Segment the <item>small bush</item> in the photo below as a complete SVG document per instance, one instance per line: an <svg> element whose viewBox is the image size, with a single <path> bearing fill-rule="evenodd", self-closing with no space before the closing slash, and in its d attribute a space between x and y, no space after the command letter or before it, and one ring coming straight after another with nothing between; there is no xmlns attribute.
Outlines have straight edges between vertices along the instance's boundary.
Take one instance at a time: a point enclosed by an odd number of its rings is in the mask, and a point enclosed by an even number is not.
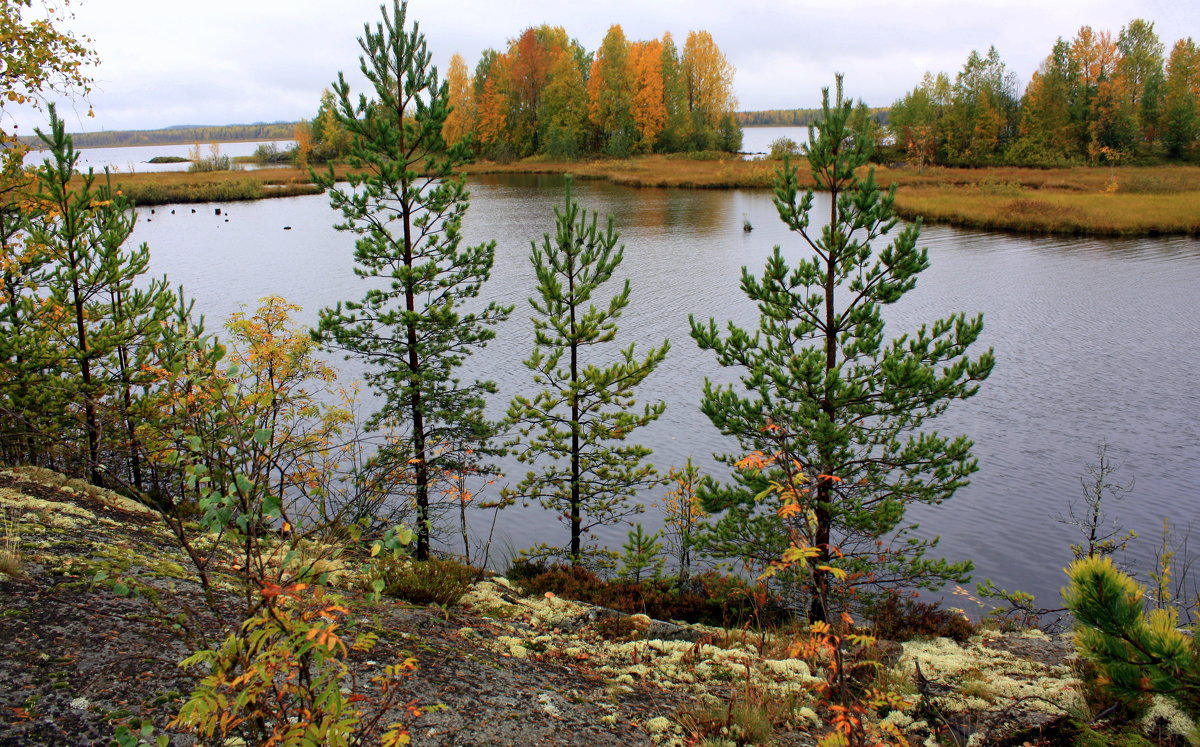
<svg viewBox="0 0 1200 747"><path fill-rule="evenodd" d="M895 641L905 641L920 637L946 637L962 642L977 632L977 626L960 614L941 608L938 604L921 602L910 598L901 598L896 594L890 594L868 606L864 613L877 637Z"/></svg>
<svg viewBox="0 0 1200 747"><path fill-rule="evenodd" d="M800 147L793 139L786 137L780 137L770 143L768 154L768 158L772 160L782 160L786 157L793 157L800 154Z"/></svg>
<svg viewBox="0 0 1200 747"><path fill-rule="evenodd" d="M435 604L446 606L457 604L461 598L480 577L480 571L472 566L452 560L436 559L425 561L416 561L403 558L382 558L375 561L361 582L361 588L366 591L378 591L385 596L404 600L418 605ZM376 581L382 581L382 587L378 588Z"/></svg>

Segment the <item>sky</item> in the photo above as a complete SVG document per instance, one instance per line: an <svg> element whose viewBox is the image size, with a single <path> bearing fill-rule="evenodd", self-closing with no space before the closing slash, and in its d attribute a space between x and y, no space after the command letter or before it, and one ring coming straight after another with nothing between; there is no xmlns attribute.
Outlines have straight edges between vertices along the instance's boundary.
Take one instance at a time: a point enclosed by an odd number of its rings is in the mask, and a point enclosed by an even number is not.
<svg viewBox="0 0 1200 747"><path fill-rule="evenodd" d="M503 47L527 27L544 23L560 26L593 52L611 24L620 24L629 39L650 39L670 30L681 48L688 30L708 30L737 72L734 87L740 110L800 108L819 106L821 87L831 85L836 72L845 73L845 93L872 106L887 106L914 87L925 71L956 73L972 50L986 51L993 44L1023 87L1059 36L1070 39L1083 24L1115 34L1134 17L1151 21L1168 50L1179 37L1200 38L1200 2L1192 0L829 0L621 0L582 2L555 0L410 0L408 13L426 35L435 64L444 71L452 53L461 53L472 70L482 49ZM87 118L88 103L68 100L58 105L69 131L159 128L174 125L210 125L297 120L314 116L321 93L343 70L356 91L363 81L356 74L362 24L379 20L379 0L250 0L73 0L74 17L64 27L90 38L101 62L92 72L96 86L89 99L96 117ZM44 122L44 114L10 107L4 113L25 135Z"/></svg>

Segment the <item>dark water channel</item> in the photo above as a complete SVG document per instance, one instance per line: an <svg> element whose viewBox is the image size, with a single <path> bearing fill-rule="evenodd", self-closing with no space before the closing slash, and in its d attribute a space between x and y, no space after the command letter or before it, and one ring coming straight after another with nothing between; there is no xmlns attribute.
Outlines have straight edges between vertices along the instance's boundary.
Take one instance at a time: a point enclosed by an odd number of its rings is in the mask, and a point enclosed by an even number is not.
<svg viewBox="0 0 1200 747"><path fill-rule="evenodd" d="M1047 606L1055 606L1076 530L1054 520L1081 496L1080 478L1103 440L1123 466L1115 479L1134 484L1128 495L1108 507L1113 519L1138 533L1128 560L1144 566L1153 556L1165 517L1183 534L1200 507L1200 385L1196 383L1200 330L1195 307L1200 289L1200 240L1185 238L1121 240L1034 238L930 227L921 235L933 263L912 293L886 312L892 334L958 311L984 312L986 328L979 348L994 347L998 366L977 397L954 406L935 426L943 433L965 433L975 440L980 469L969 486L944 505L909 511L920 535L941 535L943 556L975 559L979 577L1035 592ZM740 267L759 268L775 243L794 259L802 248L777 219L767 191L636 190L583 181L575 189L584 206L613 215L627 250L622 272L632 280L633 296L619 338L643 346L671 339L673 348L664 365L642 387L642 399L665 399L668 412L641 435L662 471L692 458L712 467L711 453L733 450L696 408L704 377L731 380L687 335L688 314L754 325L754 309L737 288ZM134 238L152 246L152 271L184 284L213 328L231 312L272 293L304 306L300 320L314 323L318 307L361 296L364 288L351 269L352 239L331 229L335 217L321 196L226 204L145 208ZM532 344L527 299L533 287L528 242L552 227L552 206L561 199L561 181L548 176L475 178L466 228L468 241L498 240L495 272L486 292L518 307L495 341L474 359L473 370L500 383L495 412L530 381L522 362ZM496 545L515 548L565 541L566 528L544 509L514 509L500 514ZM619 546L624 529L598 534L597 541ZM743 217L756 229L743 232ZM649 512L646 527L659 523Z"/></svg>

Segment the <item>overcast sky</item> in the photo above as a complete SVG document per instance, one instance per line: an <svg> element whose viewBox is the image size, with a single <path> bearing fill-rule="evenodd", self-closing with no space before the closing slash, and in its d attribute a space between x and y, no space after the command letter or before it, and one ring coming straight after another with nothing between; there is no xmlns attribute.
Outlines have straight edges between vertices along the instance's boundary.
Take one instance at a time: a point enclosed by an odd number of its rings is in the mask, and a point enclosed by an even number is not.
<svg viewBox="0 0 1200 747"><path fill-rule="evenodd" d="M972 49L983 51L993 44L1024 86L1057 37L1071 38L1082 24L1115 33L1132 18L1150 19L1168 50L1179 37L1200 38L1200 0L823 0L630 0L567 2L560 0L410 0L409 18L418 20L441 70L456 51L473 67L483 48L501 48L528 25L559 25L593 52L611 24L620 23L629 39L650 39L670 30L681 47L688 30L708 30L737 71L735 85L740 110L817 106L821 87L830 85L835 72L845 72L847 93L874 106L886 106L915 85L925 70L957 72ZM102 64L95 70L94 119L85 119L86 104L67 104L63 110L69 130L146 129L185 124L229 124L311 118L322 92L340 71L355 72L363 22L379 19L379 0L208 0L199 4L176 0L78 0L69 29L91 37ZM43 121L41 114L9 110L24 134Z"/></svg>

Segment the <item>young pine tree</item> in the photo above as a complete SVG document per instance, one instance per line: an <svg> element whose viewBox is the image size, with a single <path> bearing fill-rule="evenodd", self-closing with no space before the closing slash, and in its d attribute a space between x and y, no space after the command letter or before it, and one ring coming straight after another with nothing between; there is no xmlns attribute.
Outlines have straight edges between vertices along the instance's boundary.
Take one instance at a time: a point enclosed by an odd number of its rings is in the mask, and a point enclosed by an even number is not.
<svg viewBox="0 0 1200 747"><path fill-rule="evenodd" d="M929 265L926 251L916 247L920 222L907 226L882 250L871 245L894 229L893 194L879 191L871 170L861 179L856 170L867 164L873 144L863 118L842 95L840 77L834 103L825 89L822 117L812 128L805 151L816 185L829 193L828 224L812 228L813 191L798 197L796 171L786 162L775 184L775 203L780 217L812 253L790 266L777 246L760 278L743 268L741 288L759 306L759 327L753 333L730 324L723 335L713 319L704 324L692 319L692 335L700 347L714 352L720 365L742 369L740 388L705 383L702 410L723 434L734 436L747 452L760 452L758 460L742 460L731 485L707 484L700 492L706 511L724 511L707 541L712 554L752 559L762 566L781 557L797 536L820 551L808 560L810 617L825 620L832 579L848 572L853 580L891 585L935 585L970 571L970 562L952 564L923 557L936 542L904 537L903 516L910 503L938 503L950 497L976 468L967 437L947 438L922 426L955 400L973 396L994 365L990 350L974 361L964 354L982 331L982 317L968 319L960 314L888 340L881 310L915 287L917 275ZM791 510L777 511L760 499L784 480L783 473L805 475L808 485L794 486L805 501Z"/></svg>
<svg viewBox="0 0 1200 747"><path fill-rule="evenodd" d="M505 318L512 308L491 304L464 311L491 273L495 242L462 247L460 225L469 200L462 178L453 172L469 156L462 143L446 147L440 135L448 112L448 88L439 78L419 28L406 29L406 4L396 1L390 15L384 8L382 21L360 38L362 72L373 88L373 98L353 95L341 73L334 87L334 120L350 134L348 187L336 187L332 171L318 177L345 220L335 227L356 233L356 272L373 283L362 299L322 310L317 335L324 344L360 358L371 367L365 378L384 401L371 423L402 423L407 436L379 456L406 473L416 514L418 560L429 556L431 524L431 485L440 473L462 465L443 463L465 453L476 459L486 454L492 427L483 416L484 394L496 390L492 382L461 382L455 374L471 351L494 337L492 326Z"/></svg>
<svg viewBox="0 0 1200 747"><path fill-rule="evenodd" d="M635 409L634 389L651 374L670 349L667 341L641 358L635 356L634 344L621 350L613 361L603 365L592 351L617 337L617 321L629 302L631 288L628 279L606 306L596 306L591 296L610 279L624 256L611 220L603 232L597 226L597 215L585 212L572 197L569 181L562 209L555 207L556 233L533 245L531 259L537 275L537 297L529 299L534 311L535 350L525 364L533 372L535 384L544 389L533 397L518 396L512 400L507 415L522 437L513 443L519 461L538 465L512 491L518 497L537 500L566 519L571 532L566 553L574 566L583 560L582 536L596 526L616 523L642 510L631 500L639 490L658 482L654 468L643 461L652 450L626 440L632 431L657 419L666 408L662 402Z"/></svg>
<svg viewBox="0 0 1200 747"><path fill-rule="evenodd" d="M30 243L43 251L45 292L40 322L46 326L48 340L61 356L50 364L57 367L59 389L69 404L59 412L81 412L88 477L95 484L105 483L104 470L116 467L101 453L128 463L140 483L140 450L134 432L132 416L134 390L149 383L137 369L155 343L176 299L164 279L152 281L141 288L134 287L149 265L149 247L125 248L136 218L130 206L90 171L82 175L79 186L72 185L79 156L54 109L50 108L50 134L37 131L51 153L51 159L38 169L34 212L26 222Z"/></svg>
<svg viewBox="0 0 1200 747"><path fill-rule="evenodd" d="M1158 694L1171 698L1193 719L1200 717L1200 652L1195 643L1194 630L1180 630L1179 611L1173 607L1145 610L1145 589L1130 577L1118 570L1109 557L1091 556L1075 560L1067 570L1071 582L1063 591L1065 603L1076 620L1075 642L1078 653L1098 665L1106 689L1126 701L1137 701L1150 694Z"/></svg>

